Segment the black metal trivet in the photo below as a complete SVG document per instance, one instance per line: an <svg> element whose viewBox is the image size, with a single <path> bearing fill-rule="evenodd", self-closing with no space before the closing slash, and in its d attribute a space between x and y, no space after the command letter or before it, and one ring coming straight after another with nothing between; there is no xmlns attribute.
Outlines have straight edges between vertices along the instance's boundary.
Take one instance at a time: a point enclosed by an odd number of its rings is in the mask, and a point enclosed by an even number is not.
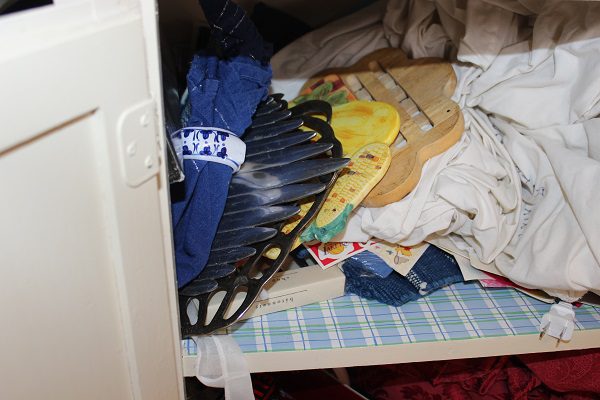
<svg viewBox="0 0 600 400"><path fill-rule="evenodd" d="M224 214L220 222L207 265L197 278L179 290L180 321L184 337L208 334L233 324L248 310L266 284L279 269L288 255L295 240L320 210L339 172L350 161L342 157L342 147L329 124L332 113L331 106L327 102L316 100L303 103L290 109L281 94L271 96L258 107L251 126L243 138L247 146L246 160L240 171L233 176L230 186ZM309 198L314 198L313 204L297 226L288 235L280 231L286 220L300 212L299 203ZM280 253L274 261L263 255L272 248L280 248ZM210 302L221 301L214 315L207 318ZM243 296L242 304L233 308L233 300ZM313 113L324 116L325 120L313 117ZM300 130L301 125L313 131ZM317 133L321 137L314 142Z"/></svg>

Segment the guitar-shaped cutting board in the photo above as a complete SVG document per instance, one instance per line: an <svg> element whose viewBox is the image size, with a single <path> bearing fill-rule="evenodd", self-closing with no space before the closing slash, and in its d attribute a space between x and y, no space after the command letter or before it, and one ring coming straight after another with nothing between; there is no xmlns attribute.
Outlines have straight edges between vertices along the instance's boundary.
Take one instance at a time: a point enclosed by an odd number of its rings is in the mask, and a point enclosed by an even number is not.
<svg viewBox="0 0 600 400"><path fill-rule="evenodd" d="M346 88L359 100L374 100L388 103L395 107L400 117L400 134L391 146L392 160L388 172L366 197L362 204L369 207L380 207L400 200L413 190L420 178L423 165L428 159L445 151L458 141L464 130L464 122L462 114L457 104L450 100L456 86L456 77L450 64L438 58L408 59L402 51L397 49L380 49L366 56L354 65L347 68L325 70L307 81L301 92L301 97L316 91L325 82L341 80ZM352 96L345 96L340 102L353 101Z"/></svg>

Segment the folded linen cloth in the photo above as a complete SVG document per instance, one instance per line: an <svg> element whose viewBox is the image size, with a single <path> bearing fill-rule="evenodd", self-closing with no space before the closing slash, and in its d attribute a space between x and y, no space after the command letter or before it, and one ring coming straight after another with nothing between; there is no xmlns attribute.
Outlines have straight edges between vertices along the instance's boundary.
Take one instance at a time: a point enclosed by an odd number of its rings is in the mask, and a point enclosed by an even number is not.
<svg viewBox="0 0 600 400"><path fill-rule="evenodd" d="M183 183L172 185L172 217L178 286L182 287L196 277L205 266L224 206L233 170L231 166L219 162L229 156L221 145L228 132L235 136L241 136L248 126L259 102L267 96L271 77L271 68L265 61L270 56L269 47L257 33L252 23L239 6L227 1L201 1L213 30L214 37L209 52L196 55L193 60L187 77L188 83L186 102L182 115L182 126L197 128L218 128L220 133L213 138L208 136L213 130L198 130L206 135L211 145L219 146L217 162L200 159L180 142L179 146L183 154L185 179ZM201 139L194 141L193 146L205 146ZM208 54L212 52L229 57L224 59Z"/></svg>

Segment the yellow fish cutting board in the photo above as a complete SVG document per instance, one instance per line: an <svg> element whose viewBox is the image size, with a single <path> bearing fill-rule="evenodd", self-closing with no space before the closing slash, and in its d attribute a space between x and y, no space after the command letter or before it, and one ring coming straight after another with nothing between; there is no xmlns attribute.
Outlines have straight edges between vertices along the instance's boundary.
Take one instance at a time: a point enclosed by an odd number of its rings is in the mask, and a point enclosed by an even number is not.
<svg viewBox="0 0 600 400"><path fill-rule="evenodd" d="M386 103L374 101L355 101L333 107L333 111L331 125L336 137L342 144L344 154L350 156L366 145L373 143L383 143L389 146L393 143L397 136L400 128L400 118L398 113L394 107Z"/></svg>
<svg viewBox="0 0 600 400"><path fill-rule="evenodd" d="M457 104L450 100L456 86L456 77L450 64L443 60L434 58L408 59L402 51L397 49L382 49L369 54L349 68L325 70L310 79L304 84L303 92L326 77L330 80L341 79L346 87L360 100L376 100L392 105L398 112L400 119L400 135L391 146L392 160L388 172L363 201L364 205L371 207L380 207L402 199L413 189L419 181L423 164L432 157L445 151L458 141L464 130L463 116Z"/></svg>

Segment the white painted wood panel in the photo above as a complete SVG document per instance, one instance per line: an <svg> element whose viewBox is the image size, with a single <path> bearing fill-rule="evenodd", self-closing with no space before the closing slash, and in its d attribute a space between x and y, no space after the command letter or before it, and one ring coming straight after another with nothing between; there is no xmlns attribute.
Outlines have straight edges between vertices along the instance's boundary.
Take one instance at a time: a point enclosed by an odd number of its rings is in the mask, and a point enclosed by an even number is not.
<svg viewBox="0 0 600 400"><path fill-rule="evenodd" d="M57 5L0 18L0 208L0 399L52 398L61 399L183 399L169 215L167 184L163 168L157 170L158 160L163 159L159 99L160 78L156 60L158 56L153 2L60 1ZM153 163L142 183L134 187L125 180L123 134L118 127L125 111L149 103L145 127L140 126L138 148L151 149Z"/></svg>

